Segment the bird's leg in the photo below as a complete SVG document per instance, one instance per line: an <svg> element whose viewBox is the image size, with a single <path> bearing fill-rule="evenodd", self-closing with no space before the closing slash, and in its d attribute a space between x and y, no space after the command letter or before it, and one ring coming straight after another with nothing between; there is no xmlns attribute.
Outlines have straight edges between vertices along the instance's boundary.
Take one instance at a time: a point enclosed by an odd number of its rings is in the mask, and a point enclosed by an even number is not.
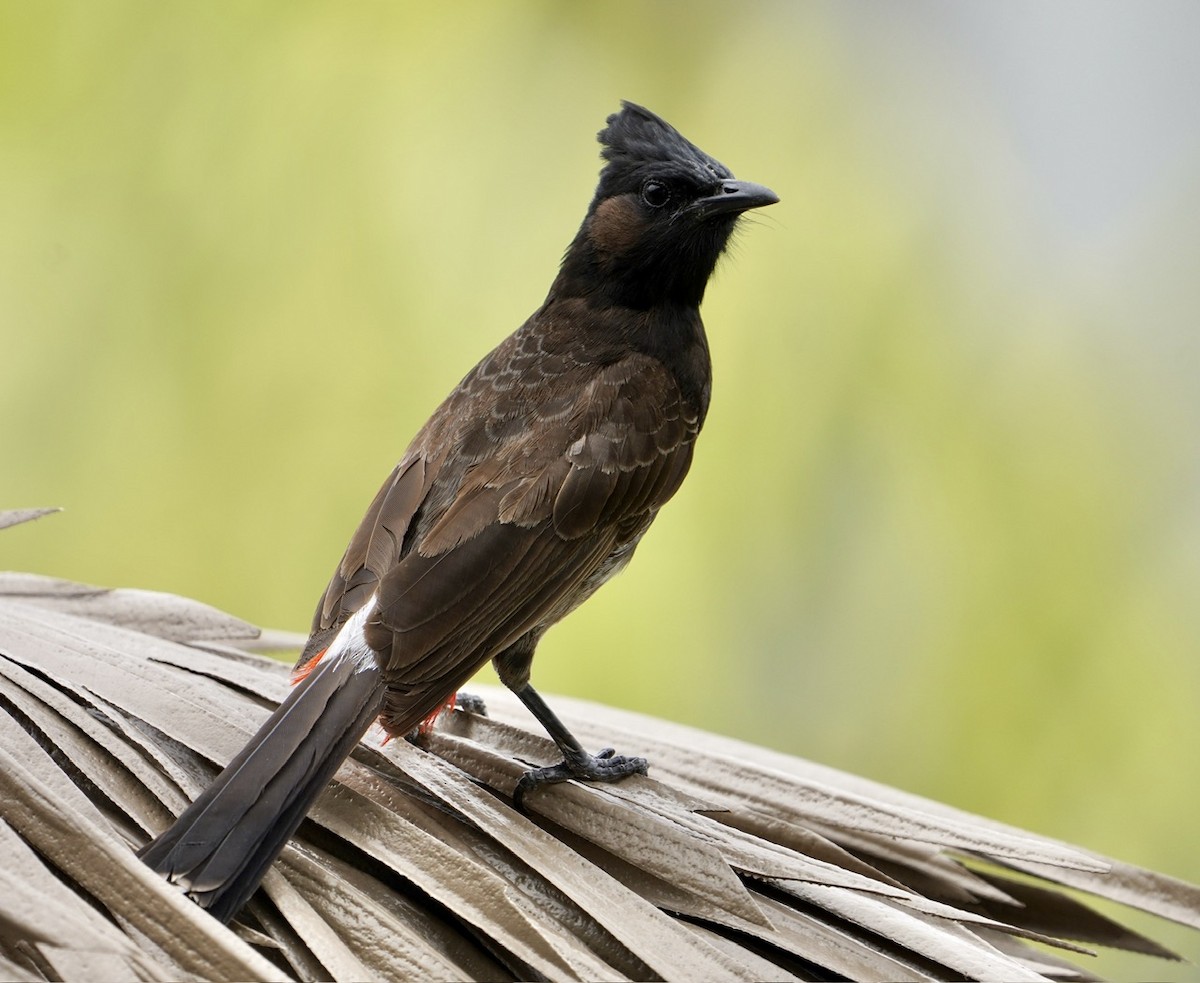
<svg viewBox="0 0 1200 983"><path fill-rule="evenodd" d="M613 748L603 748L596 756L588 753L528 682L534 648L541 634L530 632L494 658L494 664L501 680L524 704L552 738L565 759L558 765L533 769L525 773L519 781L513 795L514 806L523 810L523 798L530 791L544 785L572 780L614 782L633 774L645 774L649 768L645 758L616 755Z"/></svg>
<svg viewBox="0 0 1200 983"><path fill-rule="evenodd" d="M633 774L647 774L648 764L646 758L616 755L613 748L604 748L594 755L588 753L531 686L527 684L514 692L543 726L564 756L564 760L558 765L533 769L525 773L519 781L513 794L514 804L522 810L524 795L540 786L575 779L590 781L614 782Z"/></svg>

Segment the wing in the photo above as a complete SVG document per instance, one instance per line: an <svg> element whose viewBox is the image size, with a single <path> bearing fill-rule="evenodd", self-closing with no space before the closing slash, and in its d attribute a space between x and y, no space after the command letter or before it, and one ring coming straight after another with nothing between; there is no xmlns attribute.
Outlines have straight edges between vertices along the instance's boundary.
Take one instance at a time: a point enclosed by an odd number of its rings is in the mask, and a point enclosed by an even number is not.
<svg viewBox="0 0 1200 983"><path fill-rule="evenodd" d="M657 509L675 493L690 464L692 443L700 427L699 410L685 405L675 381L660 362L646 355L632 354L602 368L583 367L531 388L537 394L528 406L515 406L497 419L494 405L482 429L498 432L487 444L487 454L473 458L454 488L453 498L418 538L417 550L432 557L462 544L495 522L531 527L550 520L557 535L566 541ZM477 434L468 431L462 441L471 447L481 442Z"/></svg>
<svg viewBox="0 0 1200 983"><path fill-rule="evenodd" d="M670 372L655 358L635 353L600 367L557 357L549 374L545 358L530 358L519 332L468 376L431 419L372 503L324 596L315 624L324 635L378 591L378 611L368 628L368 641L381 657L391 705L419 718L502 649L531 631L548 627L598 585L597 574L613 554L632 545L686 476L700 422L700 408L688 404ZM391 722L402 729L407 716L392 714ZM315 636L309 647L315 653L321 647Z"/></svg>
<svg viewBox="0 0 1200 983"><path fill-rule="evenodd" d="M450 692L494 655L531 631L543 629L561 617L597 585L596 574L613 554L634 542L687 474L700 413L685 406L673 378L659 362L646 356L631 355L600 370L578 387L570 376L522 413L526 425L460 476L446 475L456 491L450 504L420 523L413 546L379 582L379 612L368 631L368 640L384 657L391 704L404 692L429 691ZM561 397L566 385L574 394L565 410ZM553 419L545 416L544 406L554 406ZM438 498L436 477L429 498Z"/></svg>

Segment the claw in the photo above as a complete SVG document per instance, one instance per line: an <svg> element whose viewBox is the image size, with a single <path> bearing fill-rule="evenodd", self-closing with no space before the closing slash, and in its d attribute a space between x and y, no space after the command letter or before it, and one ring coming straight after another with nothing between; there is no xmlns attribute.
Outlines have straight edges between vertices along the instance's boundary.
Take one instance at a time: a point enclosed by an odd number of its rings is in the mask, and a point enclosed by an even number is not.
<svg viewBox="0 0 1200 983"><path fill-rule="evenodd" d="M513 804L518 811L525 812L524 799L528 793L544 785L559 783L574 779L585 781L615 782L634 774L647 774L649 765L645 758L630 756L617 756L613 748L603 748L596 756L583 753L568 756L558 765L533 769L523 774L518 782L513 794Z"/></svg>
<svg viewBox="0 0 1200 983"><path fill-rule="evenodd" d="M456 695L455 708L465 712L480 716L487 717L488 715L486 704L482 697L474 694L461 692Z"/></svg>

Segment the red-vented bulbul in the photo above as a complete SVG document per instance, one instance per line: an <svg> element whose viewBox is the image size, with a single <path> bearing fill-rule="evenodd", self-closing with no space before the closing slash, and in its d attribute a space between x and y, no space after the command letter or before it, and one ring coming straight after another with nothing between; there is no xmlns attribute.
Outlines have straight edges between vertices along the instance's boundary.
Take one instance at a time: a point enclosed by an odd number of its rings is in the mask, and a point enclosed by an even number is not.
<svg viewBox="0 0 1200 983"><path fill-rule="evenodd" d="M488 660L555 740L564 762L526 774L517 796L542 783L574 779L612 781L647 768L644 759L585 752L528 683L532 656L543 633L628 562L643 534L685 477L710 398L710 358L698 309L708 280L743 211L778 201L768 188L741 181L652 112L626 102L599 135L605 161L594 198L542 306L465 377L421 429L373 501L322 596L291 694L204 793L141 854L144 860L223 922L237 913L344 758L377 717L391 734L406 735L434 713Z"/></svg>

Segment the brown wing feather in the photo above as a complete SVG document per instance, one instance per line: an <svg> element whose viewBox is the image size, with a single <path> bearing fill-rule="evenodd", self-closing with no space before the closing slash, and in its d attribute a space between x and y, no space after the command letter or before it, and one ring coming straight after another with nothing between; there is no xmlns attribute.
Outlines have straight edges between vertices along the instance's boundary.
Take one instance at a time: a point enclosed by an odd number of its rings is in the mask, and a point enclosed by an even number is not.
<svg viewBox="0 0 1200 983"><path fill-rule="evenodd" d="M597 524L620 523L642 512L654 512L673 495L690 465L692 444L699 429L698 413L685 413L680 393L672 378L658 362L645 356L633 355L605 369L589 384L587 396L576 409L581 431L565 455L570 466L554 500L553 521L560 534L569 540Z"/></svg>
<svg viewBox="0 0 1200 983"><path fill-rule="evenodd" d="M549 378L518 332L464 380L417 438L368 511L325 594L319 620L323 627L340 622L377 590L380 608L368 628L368 642L379 652L389 690L385 717L393 728L407 730L496 653L527 633L547 628L599 585L614 556L627 557L658 509L674 493L689 467L699 412L685 405L673 377L656 359L634 353L601 367L558 359L559 376Z"/></svg>
<svg viewBox="0 0 1200 983"><path fill-rule="evenodd" d="M418 532L414 546L380 584L380 612L371 627L370 643L384 653L391 687L409 689L469 676L481 664L528 631L546 628L576 604L607 560L643 531L659 507L675 492L688 467L697 426L687 426L679 392L668 372L654 358L634 354L595 373L577 390L573 406L549 441L546 426L526 426L536 444L514 437L494 449L493 456L466 469L449 505Z"/></svg>
<svg viewBox="0 0 1200 983"><path fill-rule="evenodd" d="M367 640L380 654L387 691L381 720L392 733L405 734L468 680L488 660L520 638L568 609L563 595L573 596L610 551L613 532L580 540L564 555L561 542L548 525L535 529L497 523L455 549L429 558L413 551L380 585L380 615L368 625Z"/></svg>
<svg viewBox="0 0 1200 983"><path fill-rule="evenodd" d="M425 460L407 455L396 467L381 487L356 530L316 609L309 641L296 664L301 667L324 649L337 629L370 598L383 574L398 562L410 524L428 489Z"/></svg>

